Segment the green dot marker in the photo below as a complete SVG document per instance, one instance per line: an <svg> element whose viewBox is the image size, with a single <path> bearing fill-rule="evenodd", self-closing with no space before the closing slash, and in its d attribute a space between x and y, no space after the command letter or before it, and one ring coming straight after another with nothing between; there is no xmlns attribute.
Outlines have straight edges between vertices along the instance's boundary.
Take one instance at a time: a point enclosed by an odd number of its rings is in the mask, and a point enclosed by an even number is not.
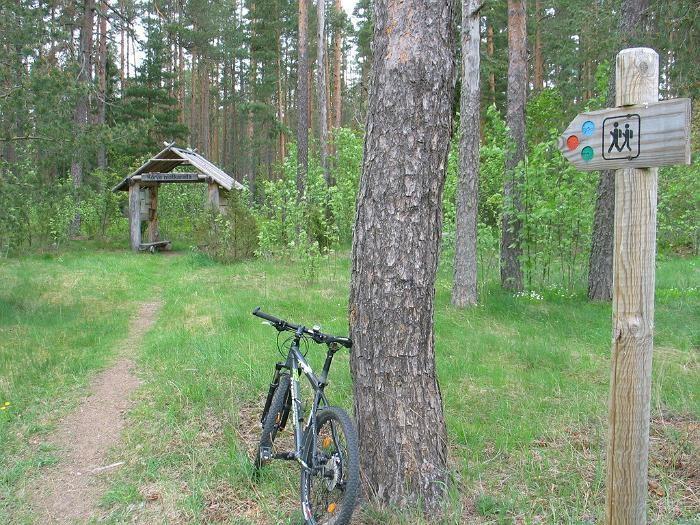
<svg viewBox="0 0 700 525"><path fill-rule="evenodd" d="M589 146L587 146L582 149L581 154L582 159L587 162L591 160L593 160L592 159L594 155L593 149Z"/></svg>

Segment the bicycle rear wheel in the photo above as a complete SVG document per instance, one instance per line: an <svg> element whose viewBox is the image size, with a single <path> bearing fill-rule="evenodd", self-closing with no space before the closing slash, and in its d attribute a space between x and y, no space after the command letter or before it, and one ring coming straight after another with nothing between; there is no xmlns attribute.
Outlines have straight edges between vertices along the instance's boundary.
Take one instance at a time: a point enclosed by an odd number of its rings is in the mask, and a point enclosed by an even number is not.
<svg viewBox="0 0 700 525"><path fill-rule="evenodd" d="M326 525L348 525L356 504L359 487L359 462L358 439L354 425L345 411L337 407L326 407L318 411L316 418L315 438L309 433L305 439L304 459L311 470L302 469L301 478L301 499L302 511L307 524Z"/></svg>
<svg viewBox="0 0 700 525"><path fill-rule="evenodd" d="M255 460L256 470L272 460L274 442L278 432L282 427L286 421L290 406L290 375L287 373L282 373L279 378L279 382L274 393L267 413L263 421L260 442Z"/></svg>

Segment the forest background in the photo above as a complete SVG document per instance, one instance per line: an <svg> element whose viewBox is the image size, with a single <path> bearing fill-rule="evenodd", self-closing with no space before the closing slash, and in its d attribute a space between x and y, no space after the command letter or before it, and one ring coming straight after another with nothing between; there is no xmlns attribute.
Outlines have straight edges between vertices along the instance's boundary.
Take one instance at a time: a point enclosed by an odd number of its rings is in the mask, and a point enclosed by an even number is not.
<svg viewBox="0 0 700 525"><path fill-rule="evenodd" d="M318 32L318 9L308 3L308 96L298 97L299 4L285 0L120 0L116 1L4 0L0 4L0 232L0 257L36 249L55 249L72 236L127 244L126 194L111 193L113 185L170 141L194 148L247 186L245 191L232 196L234 212L219 218L205 211L205 188L198 185L170 185L160 193L160 236L226 261L252 256L281 256L307 259L310 279L323 254L350 246L362 157L363 131L372 55L372 0L359 0L350 18L339 1L328 2L323 32ZM618 46L619 1L534 1L527 4L528 40L527 155L522 183L522 262L526 288L554 286L572 289L586 281L599 174L579 172L566 162L557 149L558 135L576 113L606 106L608 83ZM508 68L507 12L505 0L486 1L480 10L482 115L478 209L479 261L484 268L497 266L503 206L504 159L509 146L505 115ZM650 1L644 13L648 42L660 55L661 98L699 96L698 46L700 7L689 0ZM695 145L693 165L660 170L658 239L661 252L699 253L700 172ZM443 246L450 252L454 243L459 117L459 81L454 109L457 118L444 195ZM300 191L297 168L296 133L299 113L307 115L311 134L308 171ZM319 97L318 34L324 35L325 94ZM325 127L329 130L326 170L321 153ZM695 109L694 134L699 134Z"/></svg>

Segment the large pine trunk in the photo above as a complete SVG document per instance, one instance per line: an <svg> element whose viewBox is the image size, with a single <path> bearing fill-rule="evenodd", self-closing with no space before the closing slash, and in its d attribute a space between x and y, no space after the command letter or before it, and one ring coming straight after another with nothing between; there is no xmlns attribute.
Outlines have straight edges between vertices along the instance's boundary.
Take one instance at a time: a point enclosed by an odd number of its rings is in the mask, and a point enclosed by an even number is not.
<svg viewBox="0 0 700 525"><path fill-rule="evenodd" d="M450 138L455 75L453 2L375 1L374 60L366 128L362 175L359 190L353 247L350 304L350 324L354 347L351 356L351 369L354 380L354 402L360 440L362 482L367 497L398 506L419 503L432 510L438 506L445 489L447 453L446 432L439 385L436 378L433 327L434 286L439 252L443 188Z"/></svg>
<svg viewBox="0 0 700 525"><path fill-rule="evenodd" d="M614 178L616 173L612 170L600 171L600 177L597 189L597 197L593 223L591 251L589 261L588 288L588 300L605 301L612 301L613 271L615 185ZM620 11L619 30L619 48L615 50L615 55L622 49L636 45L645 45L641 38L647 31L647 12L649 5L649 0L623 0ZM607 104L611 108L615 103L615 76L614 71L609 78ZM615 63L614 55L611 62Z"/></svg>
<svg viewBox="0 0 700 525"><path fill-rule="evenodd" d="M509 144L506 154L504 188L504 199L505 205L502 220L501 255L501 283L504 288L513 291L520 291L523 287L523 277L520 259L522 252L521 242L522 222L517 215L522 211L521 189L520 188L522 175L518 164L524 160L526 151L525 128L525 110L527 83L527 61L525 0L508 0L508 39L509 53L507 103L507 122L509 130Z"/></svg>
<svg viewBox="0 0 700 525"><path fill-rule="evenodd" d="M460 117L460 166L456 200L456 230L452 302L455 306L463 307L477 303L477 224L480 123L480 35L479 20L480 0L463 0L462 11L462 63Z"/></svg>
<svg viewBox="0 0 700 525"><path fill-rule="evenodd" d="M297 115L298 119L297 138L298 155L297 160L297 176L296 181L298 202L304 197L308 165L308 154L309 102L309 87L308 41L308 0L299 0L298 45L297 103Z"/></svg>

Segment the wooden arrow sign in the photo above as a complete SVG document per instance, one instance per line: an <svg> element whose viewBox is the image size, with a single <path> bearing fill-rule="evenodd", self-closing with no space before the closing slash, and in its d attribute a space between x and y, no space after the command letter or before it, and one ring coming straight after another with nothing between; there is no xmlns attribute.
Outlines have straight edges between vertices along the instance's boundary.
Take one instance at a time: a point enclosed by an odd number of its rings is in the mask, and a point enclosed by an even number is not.
<svg viewBox="0 0 700 525"><path fill-rule="evenodd" d="M579 169L585 171L632 168L646 168L682 164L690 164L690 126L691 110L690 99L682 98L653 103L612 108L579 114L566 129L559 142L559 148L565 157Z"/></svg>

